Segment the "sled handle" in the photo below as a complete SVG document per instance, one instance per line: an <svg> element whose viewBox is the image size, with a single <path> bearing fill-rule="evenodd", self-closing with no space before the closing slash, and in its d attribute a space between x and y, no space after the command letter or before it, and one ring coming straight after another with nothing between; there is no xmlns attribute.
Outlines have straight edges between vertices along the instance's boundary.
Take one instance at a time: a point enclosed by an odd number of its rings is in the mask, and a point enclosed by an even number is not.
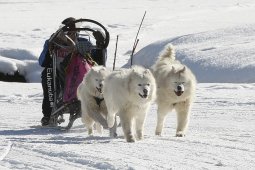
<svg viewBox="0 0 255 170"><path fill-rule="evenodd" d="M63 32L68 31L89 31L93 33L93 35L97 42L97 46L100 48L104 48L103 49L107 48L107 47L109 43L110 37L109 33L105 27L101 24L98 22L94 20L88 19L78 19L73 22L73 23L86 22L94 23L95 24L102 28L104 31L104 36L100 31L94 30L92 29L87 27L77 28L70 28L69 25L67 25L61 28L61 30L65 31Z"/></svg>

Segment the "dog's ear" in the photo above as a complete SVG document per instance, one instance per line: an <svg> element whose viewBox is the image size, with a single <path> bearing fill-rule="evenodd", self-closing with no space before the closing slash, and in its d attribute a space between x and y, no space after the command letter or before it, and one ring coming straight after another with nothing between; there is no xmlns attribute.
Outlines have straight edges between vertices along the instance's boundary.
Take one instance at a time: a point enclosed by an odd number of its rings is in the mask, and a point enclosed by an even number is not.
<svg viewBox="0 0 255 170"><path fill-rule="evenodd" d="M109 75L111 73L110 70L104 67L102 67L99 71L99 73L105 76Z"/></svg>
<svg viewBox="0 0 255 170"><path fill-rule="evenodd" d="M105 72L106 69L103 67L101 69L100 67L99 73L101 73Z"/></svg>
<svg viewBox="0 0 255 170"><path fill-rule="evenodd" d="M174 66L172 66L172 72L175 73L176 73L176 70Z"/></svg>
<svg viewBox="0 0 255 170"><path fill-rule="evenodd" d="M91 67L90 71L93 72L97 71L96 70L95 67Z"/></svg>
<svg viewBox="0 0 255 170"><path fill-rule="evenodd" d="M179 72L180 73L184 73L186 69L185 65Z"/></svg>
<svg viewBox="0 0 255 170"><path fill-rule="evenodd" d="M148 69L145 69L144 73L146 74L150 74L152 72Z"/></svg>
<svg viewBox="0 0 255 170"><path fill-rule="evenodd" d="M145 74L147 74L147 76L155 78L154 77L153 73L150 69L146 69Z"/></svg>
<svg viewBox="0 0 255 170"><path fill-rule="evenodd" d="M134 72L136 71L136 67L134 66L133 65L131 69L133 73Z"/></svg>
<svg viewBox="0 0 255 170"><path fill-rule="evenodd" d="M105 68L105 72L107 75L111 73L111 71L109 69Z"/></svg>

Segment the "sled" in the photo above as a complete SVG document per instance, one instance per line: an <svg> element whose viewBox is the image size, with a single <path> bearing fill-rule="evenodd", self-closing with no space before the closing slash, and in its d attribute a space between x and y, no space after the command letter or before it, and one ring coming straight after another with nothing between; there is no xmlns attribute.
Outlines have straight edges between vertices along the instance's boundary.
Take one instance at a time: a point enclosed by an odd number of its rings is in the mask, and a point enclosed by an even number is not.
<svg viewBox="0 0 255 170"><path fill-rule="evenodd" d="M64 26L60 28L53 34L49 40L49 49L53 62L53 77L54 97L53 108L51 114L50 120L50 124L58 126L62 123L65 122L64 118L64 114L69 114L69 120L68 125L64 127L67 131L71 128L75 120L81 117L81 104L77 97L76 93L78 86L82 81L84 76L89 70L92 66L96 64L105 66L106 60L107 58L106 49L109 43L110 38L109 33L103 25L96 21L89 19L79 19L74 22L77 27ZM75 34L76 38L73 40L68 34L70 33ZM67 40L64 44L60 38Z"/></svg>

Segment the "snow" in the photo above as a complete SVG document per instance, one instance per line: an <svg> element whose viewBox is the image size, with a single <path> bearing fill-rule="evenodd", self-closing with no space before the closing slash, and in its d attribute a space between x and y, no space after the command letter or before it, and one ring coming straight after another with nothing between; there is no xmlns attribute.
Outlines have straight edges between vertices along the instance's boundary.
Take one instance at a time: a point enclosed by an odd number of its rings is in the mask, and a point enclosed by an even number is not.
<svg viewBox="0 0 255 170"><path fill-rule="evenodd" d="M174 138L176 122L175 114L169 114L165 124L164 133L162 137L155 136L154 133L156 122L156 107L154 104L147 116L145 127L145 139L134 143L126 143L123 138L123 134L120 128L118 130L119 138L115 139L108 138L108 131L104 131L102 136L95 133L94 137L89 137L79 118L75 123L71 130L67 132L51 128L39 128L42 95L40 85L36 83L27 84L21 83L10 83L0 82L0 88L7 93L2 94L0 100L1 107L0 134L1 138L0 151L1 155L6 155L0 163L0 165L12 169L172 169L215 169L219 168L228 169L253 169L255 164L254 131L255 112L254 107L255 84L216 84L212 83L208 84L200 83L197 89L197 98L192 110L192 115L188 135L184 138ZM7 155L6 150L10 150Z"/></svg>
<svg viewBox="0 0 255 170"><path fill-rule="evenodd" d="M242 82L250 83L255 82L255 77L253 74L255 67L255 51L254 47L255 31L255 25L250 25L222 29L185 35L172 38L153 43L145 47L134 56L133 63L147 67L151 67L156 60L160 52L166 44L171 43L176 47L176 57L192 69L196 75L199 82L204 83L211 83L215 82L226 83L244 83ZM127 63L124 67L129 67L131 63Z"/></svg>
<svg viewBox="0 0 255 170"><path fill-rule="evenodd" d="M255 107L254 97L255 93L255 52L254 48L255 42L255 2L251 0L160 0L121 1L113 0L102 1L98 0L76 0L71 2L66 0L52 1L29 0L7 1L0 0L0 8L1 12L0 21L0 72L11 74L18 70L31 83L14 83L0 82L0 169L165 169L255 169L255 139L254 135ZM175 138L176 113L169 114L165 123L163 136L159 137L154 135L156 123L156 105L153 104L147 116L145 127L145 139L134 143L126 143L121 128L117 128L119 136L116 140L109 137L106 129L101 136L97 133L93 136L88 136L87 131L80 120L76 120L71 130L67 132L57 128L40 128L42 93L40 75L41 69L37 61L45 40L58 28L62 20L70 16L78 18L90 18L98 21L107 27L111 35L111 39L108 49L108 57L107 66L112 67L114 55L116 36L119 35L116 67L129 67L130 54L139 25L145 9L147 13L139 35L139 41L134 58L134 63L150 67L166 44L171 43L175 46L177 58L190 67L197 77L199 82L197 89L195 102L191 112L191 120L188 133L185 138Z"/></svg>

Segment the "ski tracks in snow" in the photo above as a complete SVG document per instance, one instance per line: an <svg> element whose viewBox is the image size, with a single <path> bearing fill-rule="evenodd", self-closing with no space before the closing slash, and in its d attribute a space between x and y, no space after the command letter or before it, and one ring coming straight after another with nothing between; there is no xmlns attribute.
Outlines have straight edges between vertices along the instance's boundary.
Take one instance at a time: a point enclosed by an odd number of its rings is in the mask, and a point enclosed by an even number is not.
<svg viewBox="0 0 255 170"><path fill-rule="evenodd" d="M0 155L0 161L1 161L7 156L10 151L12 147L12 142L9 141L7 146L4 148L4 152Z"/></svg>

